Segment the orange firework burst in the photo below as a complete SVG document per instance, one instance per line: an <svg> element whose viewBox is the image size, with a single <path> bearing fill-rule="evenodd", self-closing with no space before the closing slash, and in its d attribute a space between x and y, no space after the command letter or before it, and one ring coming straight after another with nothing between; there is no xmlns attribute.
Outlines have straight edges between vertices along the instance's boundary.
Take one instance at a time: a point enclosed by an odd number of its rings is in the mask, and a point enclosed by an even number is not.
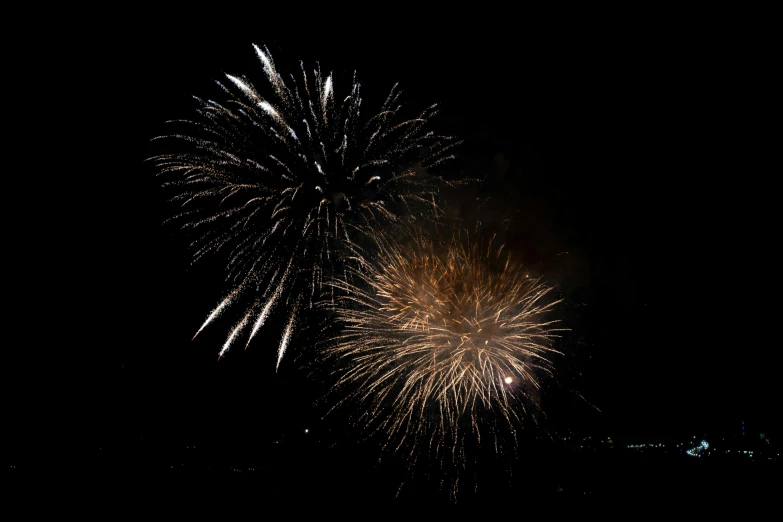
<svg viewBox="0 0 783 522"><path fill-rule="evenodd" d="M558 321L547 317L560 300L551 298L553 288L510 259L502 249L457 234L446 245L417 234L409 242L387 241L374 234L378 252L370 262L354 244L357 267L334 285L344 292L336 312L344 329L340 336L331 339L327 354L341 362L337 388L351 388L349 395L363 406L359 421L362 426L391 436L397 449L412 438L411 451L422 436L429 440L428 445L438 451L447 446L453 451L462 448L466 435L472 435L480 442L479 420L490 417L503 419L513 435L515 426L526 416L526 406L540 385L540 376L553 374L549 356L557 352L552 346L561 328L556 327Z"/></svg>

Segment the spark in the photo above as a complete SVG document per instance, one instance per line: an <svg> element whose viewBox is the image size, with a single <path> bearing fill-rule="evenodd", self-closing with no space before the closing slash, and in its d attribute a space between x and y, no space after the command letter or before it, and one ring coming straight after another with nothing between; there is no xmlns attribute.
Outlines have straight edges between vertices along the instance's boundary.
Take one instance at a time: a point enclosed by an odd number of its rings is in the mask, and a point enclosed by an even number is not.
<svg viewBox="0 0 783 522"><path fill-rule="evenodd" d="M220 352L219 357L221 357L226 353L240 331L244 328L247 323L250 313L249 311L243 318L235 327L225 342L223 347Z"/></svg>
<svg viewBox="0 0 783 522"><path fill-rule="evenodd" d="M259 329L263 326L268 316L275 301L276 296L272 296L267 302L261 313L258 317L255 323L250 335L248 339L248 343L246 347L248 346L250 341L254 338Z"/></svg>
<svg viewBox="0 0 783 522"><path fill-rule="evenodd" d="M296 307L295 307L290 316L289 321L285 330L279 346L277 364L276 369L278 369L281 361L286 350L291 337L291 333L295 324L296 314Z"/></svg>
<svg viewBox="0 0 783 522"><path fill-rule="evenodd" d="M193 337L193 339L209 324L222 313L226 306L228 306L235 296L236 296L238 289L229 294L210 314L206 320L199 329Z"/></svg>

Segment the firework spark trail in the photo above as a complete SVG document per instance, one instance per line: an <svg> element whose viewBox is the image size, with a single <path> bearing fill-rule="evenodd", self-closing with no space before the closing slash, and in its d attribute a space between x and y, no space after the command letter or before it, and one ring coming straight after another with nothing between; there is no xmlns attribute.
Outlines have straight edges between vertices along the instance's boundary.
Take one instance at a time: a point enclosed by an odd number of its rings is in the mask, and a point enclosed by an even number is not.
<svg viewBox="0 0 783 522"><path fill-rule="evenodd" d="M349 270L350 278L333 282L342 293L335 310L344 332L326 342L325 357L338 363L337 388L349 396L339 401L338 405L355 399L363 408L357 422L371 432L379 432L395 441L397 450L412 439L411 450L423 443L441 454L461 455L465 438L470 433L480 442L479 422L489 412L513 430L525 416L524 403L540 385L537 373L553 374L548 355L559 354L552 344L560 331L555 320L546 318L560 300L550 298L552 287L532 276L498 249L480 247L478 242L458 235L444 245L417 234L407 243L386 241L375 235L379 245L376 259L367 259L359 248L352 248L356 267ZM493 438L498 430L490 429Z"/></svg>
<svg viewBox="0 0 783 522"><path fill-rule="evenodd" d="M171 218L196 237L191 244L194 260L219 252L226 254L226 280L230 286L222 300L199 329L197 335L229 307L252 302L224 343L221 356L246 329L251 329L248 344L279 303L290 310L307 292L311 307L321 294L324 276L341 272L339 251L348 234L350 224L382 223L420 207L437 216L436 194L446 182L426 170L453 157L452 150L459 141L423 129L437 111L434 104L410 120L398 121L401 107L397 102L400 92L395 84L378 113L362 122L360 87L355 75L348 96L336 96L333 74L323 75L318 67L309 75L300 61L300 80L291 73L289 82L282 76L266 47L252 46L261 63L267 85L258 90L246 76L226 75L227 83L216 82L229 99L223 103L197 98L199 119L172 121L187 131L154 138L176 146L176 151L149 158L167 179L164 185L178 191L172 200L183 206L181 212ZM292 315L285 331L280 356L284 352L296 321ZM286 262L296 259L296 264L275 282ZM257 296L266 287L266 306L257 306Z"/></svg>
<svg viewBox="0 0 783 522"><path fill-rule="evenodd" d="M287 325L280 343L278 351L277 366L278 369L281 361L285 352L290 341L291 333L295 325L296 316L296 312L297 306L295 306L291 314Z"/></svg>

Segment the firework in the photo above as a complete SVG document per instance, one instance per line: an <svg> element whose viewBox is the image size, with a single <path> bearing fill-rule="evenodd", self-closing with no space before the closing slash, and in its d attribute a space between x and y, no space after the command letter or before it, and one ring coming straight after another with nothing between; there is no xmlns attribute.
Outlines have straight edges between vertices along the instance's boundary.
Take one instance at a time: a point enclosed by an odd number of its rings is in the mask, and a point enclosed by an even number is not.
<svg viewBox="0 0 783 522"><path fill-rule="evenodd" d="M216 82L227 96L226 102L198 99L198 119L173 122L186 130L157 138L171 140L177 150L150 158L177 193L173 198L183 210L172 218L193 236L194 261L208 254L223 253L228 290L195 335L233 304L242 303L244 312L219 351L221 356L241 337L248 345L276 308L282 304L291 314L279 345L278 366L297 323L296 312L319 298L326 278L340 272L340 244L349 238L346 223L382 223L403 214L420 213L422 206L437 215L436 194L444 181L427 170L452 157L455 139L425 131L426 123L438 112L433 104L415 117L400 121L399 91L395 84L379 111L366 120L360 118L362 99L355 73L349 93L338 96L332 75L323 75L318 67L309 75L300 61L297 77L279 72L267 48L253 45L266 77L262 88L257 89L248 78L226 75L227 82Z"/></svg>
<svg viewBox="0 0 783 522"><path fill-rule="evenodd" d="M497 449L497 434L504 428L513 435L526 415L526 404L535 404L541 377L554 373L549 356L559 353L552 346L558 334L557 321L548 317L559 300L551 298L552 288L504 255L502 246L495 248L492 241L482 242L457 234L446 245L417 233L408 241L380 241L375 259L366 259L359 248L353 249L357 267L349 269L349 278L333 283L342 291L335 308L343 333L326 341L325 355L336 363L339 404L354 400L361 406L356 419L360 426L394 441L395 451L404 446L413 452L420 443L437 452L460 456L468 437L480 444L483 430L490 431L489 443Z"/></svg>

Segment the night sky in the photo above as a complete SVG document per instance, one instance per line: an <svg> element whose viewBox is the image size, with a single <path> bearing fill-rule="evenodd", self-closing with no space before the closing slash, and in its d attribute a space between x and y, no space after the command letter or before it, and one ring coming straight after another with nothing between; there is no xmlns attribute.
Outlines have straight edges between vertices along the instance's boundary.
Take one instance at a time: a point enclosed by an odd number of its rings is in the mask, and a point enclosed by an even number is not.
<svg viewBox="0 0 783 522"><path fill-rule="evenodd" d="M74 34L62 42L74 60L65 81L80 84L71 116L74 147L57 176L73 177L80 193L67 210L70 225L51 224L58 251L51 252L53 286L46 315L56 314L57 338L30 357L26 343L15 346L21 371L12 371L11 383L31 392L11 408L13 424L30 427L17 431L17 458L35 460L39 441L64 461L106 445L121 453L124 445L145 437L164 444L199 443L236 452L321 423L314 401L323 390L291 356L275 375L273 357L280 336L275 323L244 352L238 347L220 362L216 357L230 324L218 323L192 342L191 337L225 293L218 262L207 261L191 266L186 239L162 222L172 213L152 166L142 161L156 152L149 139L166 132L165 120L194 115L191 96L222 97L214 82L227 73L260 78L261 69L250 44L267 44L278 64L299 61L347 76L357 69L366 104L381 103L394 83L400 82L403 104L412 112L437 102L441 110L432 127L465 140L452 167L456 176L484 177L482 185L449 201L455 213L492 222L512 217L505 239L515 256L548 275L566 298L568 327L563 386L579 390L602 414L582 404L562 407L557 421L579 434L663 436L736 429L742 419L761 430L779 431L776 354L777 267L773 265L772 189L760 181L773 174L766 158L773 144L761 125L767 92L757 60L738 51L727 34L720 39L634 23L622 29L541 30L534 21L515 25L451 23L353 27L329 23L321 32L264 20L238 25L214 23L221 13L206 12L195 23L139 22L132 31L99 30L100 36ZM59 366L47 380L53 388L45 394L29 385L41 376L37 369L51 349ZM290 346L291 353L307 351L302 343Z"/></svg>

